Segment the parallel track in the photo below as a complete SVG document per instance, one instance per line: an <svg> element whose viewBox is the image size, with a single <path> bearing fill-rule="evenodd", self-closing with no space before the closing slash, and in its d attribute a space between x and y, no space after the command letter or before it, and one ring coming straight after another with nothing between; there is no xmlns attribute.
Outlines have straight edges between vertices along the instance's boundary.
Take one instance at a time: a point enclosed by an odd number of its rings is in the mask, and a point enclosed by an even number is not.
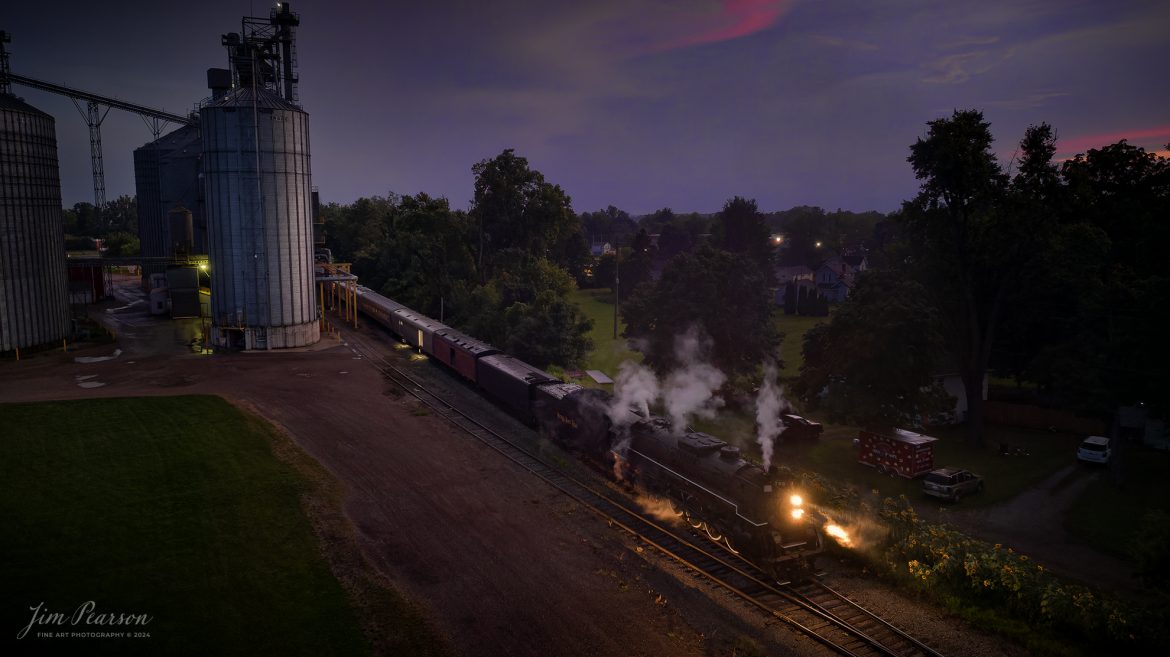
<svg viewBox="0 0 1170 657"><path fill-rule="evenodd" d="M628 498L608 489L595 489L533 455L525 448L457 408L388 360L377 348L349 331L346 337L353 351L367 360L389 380L459 428L577 501L596 514L639 538L680 563L735 594L744 601L840 654L859 657L872 655L941 657L939 653L819 582L795 584L775 582L768 575L716 543L694 544L630 507Z"/></svg>

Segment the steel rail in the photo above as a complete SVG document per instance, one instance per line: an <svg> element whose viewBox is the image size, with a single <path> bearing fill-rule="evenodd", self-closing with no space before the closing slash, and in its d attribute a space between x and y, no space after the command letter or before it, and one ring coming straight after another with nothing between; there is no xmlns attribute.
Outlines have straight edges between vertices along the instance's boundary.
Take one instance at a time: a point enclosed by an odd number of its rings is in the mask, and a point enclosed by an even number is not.
<svg viewBox="0 0 1170 657"><path fill-rule="evenodd" d="M897 650L900 655L922 654L926 657L943 657L936 650L892 624L843 594L820 581L811 581L797 585L789 585L794 593L842 618L854 627L864 624L871 626L863 630L870 634L879 633L883 636L876 637L885 645Z"/></svg>
<svg viewBox="0 0 1170 657"><path fill-rule="evenodd" d="M898 652L786 583L775 582L759 568L727 551L719 544L696 545L627 506L628 500L618 500L616 493L602 493L532 454L528 450L460 409L390 362L365 340L350 333L346 338L355 352L362 356L392 382L462 430L572 498L600 517L642 540L669 557L721 587L732 592L744 601L839 653L852 657L875 655L902 657L907 653ZM917 642L867 610L865 618L872 618L911 641ZM929 657L942 657L926 648Z"/></svg>

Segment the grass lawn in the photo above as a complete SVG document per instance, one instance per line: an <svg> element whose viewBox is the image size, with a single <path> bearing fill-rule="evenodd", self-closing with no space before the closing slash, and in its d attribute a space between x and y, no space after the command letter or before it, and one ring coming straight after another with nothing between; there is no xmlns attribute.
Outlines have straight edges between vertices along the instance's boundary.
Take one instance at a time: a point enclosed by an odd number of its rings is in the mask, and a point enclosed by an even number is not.
<svg viewBox="0 0 1170 657"><path fill-rule="evenodd" d="M986 487L982 493L964 498L963 507L981 507L1006 501L1070 463L1079 438L1070 435L994 426L988 426L984 446L980 448L968 445L964 426L933 429L927 433L940 439L935 445L935 464L939 467L947 465L968 469L984 476ZM815 443L801 442L777 445L773 462L778 465L787 465L816 472L843 484L855 486L862 491L879 490L882 497L895 497L903 493L913 502L937 503L923 496L921 481L881 475L873 468L860 464L852 440L858 436L858 427L826 424L821 440ZM760 451L755 441L757 429L752 411L732 411L724 409L716 419L691 421L693 428L709 433L745 449L750 458L760 459ZM1027 448L1028 456L1003 457L999 453L1000 442Z"/></svg>
<svg viewBox="0 0 1170 657"><path fill-rule="evenodd" d="M626 360L641 362L642 354L628 348L625 339L620 337L620 333L625 329L624 322L619 323L619 337L615 340L613 336L613 323L614 309L612 292L606 289L574 290L569 299L578 305L582 312L593 321L593 328L589 334L593 342L593 351L588 355L583 369L595 369L600 370L615 379L620 363Z"/></svg>
<svg viewBox="0 0 1170 657"><path fill-rule="evenodd" d="M961 503L964 507L981 507L1006 501L1070 463L1079 438L1071 435L996 426L988 426L983 447L973 447L966 442L965 427L933 428L926 433L940 439L935 445L934 460L936 467L953 466L970 470L985 477L985 491L965 498ZM885 497L905 494L911 502L938 503L922 494L921 481L881 475L875 469L859 463L852 439L857 433L855 428L826 427L826 436L818 443L803 449L798 445L783 452L792 456L801 466L865 491L876 489ZM1029 456L1000 456L1000 442L1027 448Z"/></svg>
<svg viewBox="0 0 1170 657"><path fill-rule="evenodd" d="M1 608L10 643L31 617L29 607L42 603L50 611L70 614L85 601L94 600L98 612L148 614L154 620L141 628L66 626L59 630L146 631L149 639L39 639L29 635L13 646L20 652L91 654L193 654L361 655L371 652L351 603L328 566L300 503L312 484L298 463L295 468L273 456L273 427L213 396L182 396L0 405L0 518L0 581L4 582Z"/></svg>
<svg viewBox="0 0 1170 657"><path fill-rule="evenodd" d="M785 315L780 308L773 314L775 327L784 334L784 338L778 349L778 357L784 365L779 374L781 379L791 379L798 376L800 367L803 363L803 339L806 332L817 324L828 321L828 317L810 317L794 315Z"/></svg>
<svg viewBox="0 0 1170 657"><path fill-rule="evenodd" d="M1088 485L1069 510L1064 525L1072 533L1097 549L1127 559L1132 558L1127 550L1141 526L1146 513L1154 509L1170 512L1170 479L1166 475L1170 470L1170 454L1131 443L1125 445L1124 466L1126 475L1124 485L1115 487L1108 472ZM1095 467L1085 463L1084 468Z"/></svg>

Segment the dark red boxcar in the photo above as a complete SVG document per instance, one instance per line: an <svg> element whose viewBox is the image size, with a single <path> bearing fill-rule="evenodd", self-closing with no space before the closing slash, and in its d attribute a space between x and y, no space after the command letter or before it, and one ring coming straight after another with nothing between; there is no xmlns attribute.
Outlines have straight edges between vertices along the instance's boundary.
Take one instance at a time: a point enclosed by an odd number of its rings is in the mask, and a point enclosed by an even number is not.
<svg viewBox="0 0 1170 657"><path fill-rule="evenodd" d="M432 345L432 356L458 372L462 376L473 382L477 381L476 370L476 361L479 357L497 353L497 349L453 329L445 328L435 332Z"/></svg>

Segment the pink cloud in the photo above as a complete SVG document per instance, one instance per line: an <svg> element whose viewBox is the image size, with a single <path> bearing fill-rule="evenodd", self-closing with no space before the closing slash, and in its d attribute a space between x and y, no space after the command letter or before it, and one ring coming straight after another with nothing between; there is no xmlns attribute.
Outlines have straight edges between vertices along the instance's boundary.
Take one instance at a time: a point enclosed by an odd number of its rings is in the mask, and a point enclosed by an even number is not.
<svg viewBox="0 0 1170 657"><path fill-rule="evenodd" d="M1115 132L1105 134L1077 136L1067 139L1059 139L1057 146L1062 153L1077 153L1106 146L1126 138L1131 145L1144 147L1148 150L1161 149L1170 139L1170 125Z"/></svg>
<svg viewBox="0 0 1170 657"><path fill-rule="evenodd" d="M717 11L700 14L690 14L680 18L675 24L671 36L651 46L648 50L652 53L732 40L762 31L774 25L790 7L792 0L720 0Z"/></svg>

